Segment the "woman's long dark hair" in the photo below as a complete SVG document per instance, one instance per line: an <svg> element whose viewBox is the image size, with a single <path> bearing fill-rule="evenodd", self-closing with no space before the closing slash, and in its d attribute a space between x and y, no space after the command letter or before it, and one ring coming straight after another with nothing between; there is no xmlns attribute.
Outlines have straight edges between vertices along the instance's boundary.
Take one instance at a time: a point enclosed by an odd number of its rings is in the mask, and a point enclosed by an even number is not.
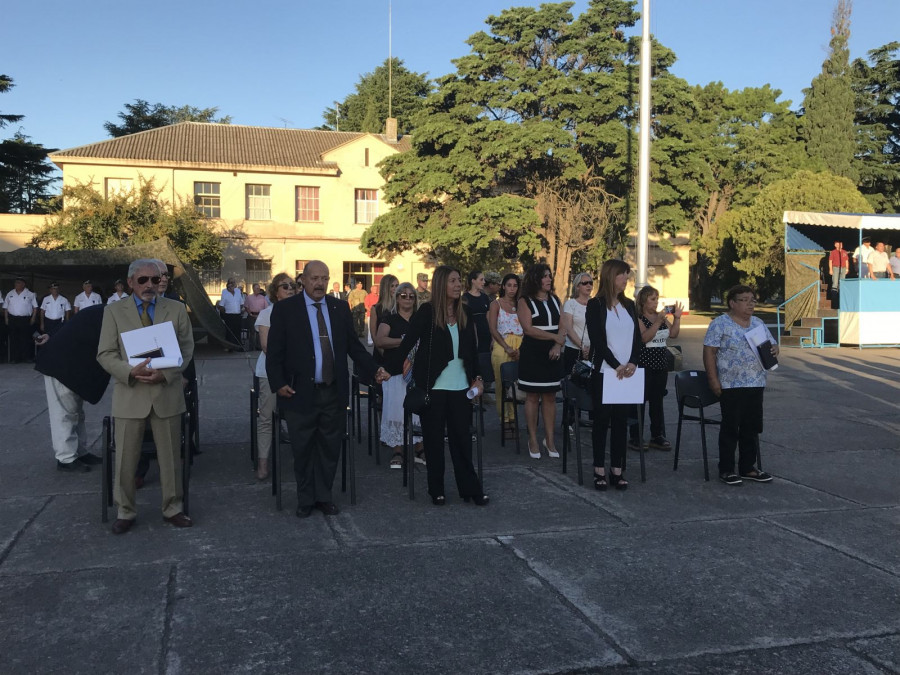
<svg viewBox="0 0 900 675"><path fill-rule="evenodd" d="M445 327L449 322L449 309L452 302L455 306L455 315L460 331L466 327L466 315L463 308L462 291L459 298L452 300L447 296L447 286L450 275L455 272L459 274L457 269L442 265L435 269L432 278L432 296L431 303L433 308L435 325L439 327Z"/></svg>
<svg viewBox="0 0 900 675"><path fill-rule="evenodd" d="M524 275L520 291L520 297L535 298L537 293L541 290L543 277L546 272L551 272L550 266L542 263L538 263L527 269ZM554 294L554 287L551 281L551 288L549 292L550 296Z"/></svg>
<svg viewBox="0 0 900 675"><path fill-rule="evenodd" d="M599 276L599 288L597 292L596 297L602 300L608 309L612 308L617 300L621 302L625 300L624 292L617 294L615 290L615 277L622 273L630 273L630 266L622 260L615 259L611 259L604 262L601 268Z"/></svg>

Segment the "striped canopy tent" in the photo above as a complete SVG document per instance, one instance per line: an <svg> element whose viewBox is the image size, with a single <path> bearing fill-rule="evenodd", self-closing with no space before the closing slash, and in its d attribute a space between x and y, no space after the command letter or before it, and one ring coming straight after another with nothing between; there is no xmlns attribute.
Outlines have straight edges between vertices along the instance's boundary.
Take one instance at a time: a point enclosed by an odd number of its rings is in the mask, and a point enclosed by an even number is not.
<svg viewBox="0 0 900 675"><path fill-rule="evenodd" d="M840 241L851 256L851 278L853 269L852 254L860 245L864 237L869 237L873 244L880 241L889 249L900 247L900 214L864 214L785 211L783 217L785 228L785 297L790 298L800 293L785 309L785 325L791 326L797 319L815 315L818 301L813 283L822 275L828 277L827 252L832 250L835 242ZM841 283L839 315L840 343L857 344L893 344L900 340L900 281L893 282L896 286L863 279L848 278ZM892 309L896 304L897 312Z"/></svg>

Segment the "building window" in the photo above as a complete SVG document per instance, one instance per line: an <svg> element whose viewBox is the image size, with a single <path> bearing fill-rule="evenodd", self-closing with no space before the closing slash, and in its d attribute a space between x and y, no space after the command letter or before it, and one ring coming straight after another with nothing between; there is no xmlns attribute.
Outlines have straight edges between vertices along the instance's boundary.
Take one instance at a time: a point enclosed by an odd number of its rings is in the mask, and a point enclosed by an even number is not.
<svg viewBox="0 0 900 675"><path fill-rule="evenodd" d="M221 218L220 201L220 183L206 182L194 182L194 200L198 212L209 218Z"/></svg>
<svg viewBox="0 0 900 675"><path fill-rule="evenodd" d="M270 185L246 184L246 220L271 220L271 208Z"/></svg>
<svg viewBox="0 0 900 675"><path fill-rule="evenodd" d="M363 262L343 262L343 268L342 283L350 285L351 290L355 289L356 282L361 281L363 284L363 288L367 290L380 283L381 279L384 275L385 263L361 261Z"/></svg>
<svg viewBox="0 0 900 675"><path fill-rule="evenodd" d="M105 193L106 199L121 195L127 195L133 191L133 179L121 178L105 178Z"/></svg>
<svg viewBox="0 0 900 675"><path fill-rule="evenodd" d="M319 215L319 187L298 186L296 189L296 221L317 222L320 220Z"/></svg>
<svg viewBox="0 0 900 675"><path fill-rule="evenodd" d="M246 284L245 288L245 292L250 292L253 283L259 283L264 286L270 281L272 275L271 271L272 265L271 259L245 259L245 280Z"/></svg>
<svg viewBox="0 0 900 675"><path fill-rule="evenodd" d="M297 279L303 272L307 263L310 262L307 260L295 260L295 279Z"/></svg>
<svg viewBox="0 0 900 675"><path fill-rule="evenodd" d="M364 155L364 166L368 167L369 165L369 148L365 148Z"/></svg>
<svg viewBox="0 0 900 675"><path fill-rule="evenodd" d="M377 190L373 189L355 189L355 223L360 224L365 224L372 223L378 215L378 203Z"/></svg>

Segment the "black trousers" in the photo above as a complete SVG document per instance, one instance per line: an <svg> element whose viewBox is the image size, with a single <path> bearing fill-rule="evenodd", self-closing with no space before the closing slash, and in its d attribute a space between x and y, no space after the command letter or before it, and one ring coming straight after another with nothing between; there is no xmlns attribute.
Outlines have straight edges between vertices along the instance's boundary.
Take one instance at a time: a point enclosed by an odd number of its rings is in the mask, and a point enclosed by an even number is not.
<svg viewBox="0 0 900 675"><path fill-rule="evenodd" d="M594 378L594 396L595 406L592 437L593 453L593 467L598 468L605 468L607 429L609 429L610 445L610 467L625 468L625 462L627 435L627 424L629 415L635 408L634 404L602 404L602 375L597 374Z"/></svg>
<svg viewBox="0 0 900 675"><path fill-rule="evenodd" d="M446 430L459 497L473 497L482 495L483 490L472 462L472 443L470 430L472 411L472 405L466 396L466 390L456 391L435 390L431 389L430 394L431 404L420 416L427 467L428 489L429 494L434 497L444 495L444 474L445 470L444 435Z"/></svg>
<svg viewBox="0 0 900 675"><path fill-rule="evenodd" d="M649 408L650 430L650 439L665 437L665 420L663 404L668 378L668 371L645 369L645 397ZM632 424L630 428L630 438L637 443L638 435L638 424Z"/></svg>
<svg viewBox="0 0 900 675"><path fill-rule="evenodd" d="M342 439L344 434L346 402L340 400L339 387L335 383L329 386L315 388L312 402L301 410L283 410L290 436L298 495L298 506L311 506L318 502L333 502L332 488L340 456Z"/></svg>
<svg viewBox="0 0 900 675"><path fill-rule="evenodd" d="M231 335L229 335L235 343L242 344L241 339L242 319L241 314L225 314L223 320Z"/></svg>
<svg viewBox="0 0 900 675"><path fill-rule="evenodd" d="M44 328L46 333L52 337L61 327L63 323L63 319L44 319Z"/></svg>
<svg viewBox="0 0 900 675"><path fill-rule="evenodd" d="M10 358L12 362L31 361L34 357L34 344L32 338L33 329L30 316L14 316L10 315L8 327L9 331Z"/></svg>
<svg viewBox="0 0 900 675"><path fill-rule="evenodd" d="M720 399L721 419L719 438L719 456L718 469L720 473L733 473L735 465L735 447L739 449L738 472L742 475L753 470L757 458L758 446L758 435L762 432L763 422L763 398L764 388L760 387L723 389Z"/></svg>

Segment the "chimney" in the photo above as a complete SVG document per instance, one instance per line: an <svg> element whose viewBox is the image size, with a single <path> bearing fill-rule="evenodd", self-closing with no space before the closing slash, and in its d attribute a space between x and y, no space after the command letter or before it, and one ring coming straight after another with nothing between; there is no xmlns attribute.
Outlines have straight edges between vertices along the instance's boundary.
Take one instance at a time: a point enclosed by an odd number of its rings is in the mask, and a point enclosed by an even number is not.
<svg viewBox="0 0 900 675"><path fill-rule="evenodd" d="M392 143L398 143L397 119L389 116L386 120L385 129L385 134L387 142Z"/></svg>

